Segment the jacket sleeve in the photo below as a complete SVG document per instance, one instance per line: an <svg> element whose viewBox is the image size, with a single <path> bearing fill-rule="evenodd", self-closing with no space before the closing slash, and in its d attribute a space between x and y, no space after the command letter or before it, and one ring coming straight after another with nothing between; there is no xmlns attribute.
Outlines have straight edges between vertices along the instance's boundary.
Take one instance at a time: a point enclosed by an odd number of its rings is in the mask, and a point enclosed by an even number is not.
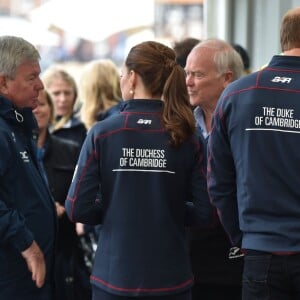
<svg viewBox="0 0 300 300"><path fill-rule="evenodd" d="M236 175L234 161L231 152L231 147L227 133L226 117L229 110L230 112L230 100L224 100L224 96L218 103L213 117L212 128L208 143L208 164L207 168L208 190L211 202L217 209L220 220L229 236L231 241L234 246L240 246L241 242L242 234L239 227L237 200L236 179Z"/></svg>
<svg viewBox="0 0 300 300"><path fill-rule="evenodd" d="M6 182L9 184L14 184L9 182L8 175L9 170L15 170L13 164L15 157L13 157L13 153L10 142L10 140L12 144L13 142L6 132L0 132L0 141L1 139L0 148L1 157L0 160L0 244L9 244L11 245L20 252L21 252L28 248L32 243L34 239L32 233L26 225L25 219L21 212L16 209L14 209L13 196L7 187L5 186Z"/></svg>
<svg viewBox="0 0 300 300"><path fill-rule="evenodd" d="M205 145L200 144L195 141L196 149L194 160L193 169L191 175L190 185L189 189L191 192L190 199L186 203L186 226L198 226L202 227L213 226L214 220L213 207L210 202L207 190L206 171L206 161L204 156L206 152Z"/></svg>
<svg viewBox="0 0 300 300"><path fill-rule="evenodd" d="M95 146L94 135L91 129L82 147L74 173L71 185L70 186L65 204L67 214L70 220L74 222L79 222L90 225L95 225L101 223L103 207L100 190L100 176L98 156Z"/></svg>

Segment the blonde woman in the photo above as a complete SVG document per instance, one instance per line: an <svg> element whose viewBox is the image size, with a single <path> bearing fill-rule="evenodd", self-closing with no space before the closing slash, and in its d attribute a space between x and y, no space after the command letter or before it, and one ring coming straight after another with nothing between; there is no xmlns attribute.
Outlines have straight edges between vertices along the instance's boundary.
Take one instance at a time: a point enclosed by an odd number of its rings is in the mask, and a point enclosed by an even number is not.
<svg viewBox="0 0 300 300"><path fill-rule="evenodd" d="M108 59L101 59L92 61L86 65L80 78L79 89L80 98L83 104L80 112L81 118L87 129L90 129L96 122L104 119L108 116L120 110L122 104L121 99L121 94L119 80L120 82L118 69L114 62Z"/></svg>
<svg viewBox="0 0 300 300"><path fill-rule="evenodd" d="M51 132L55 135L75 142L81 146L85 138L86 134L86 130L85 126L74 114L74 108L76 103L77 97L77 88L75 80L69 73L62 69L54 65L45 71L42 78L45 88L49 93L53 101L54 107L54 113L55 117L53 126L51 128Z"/></svg>

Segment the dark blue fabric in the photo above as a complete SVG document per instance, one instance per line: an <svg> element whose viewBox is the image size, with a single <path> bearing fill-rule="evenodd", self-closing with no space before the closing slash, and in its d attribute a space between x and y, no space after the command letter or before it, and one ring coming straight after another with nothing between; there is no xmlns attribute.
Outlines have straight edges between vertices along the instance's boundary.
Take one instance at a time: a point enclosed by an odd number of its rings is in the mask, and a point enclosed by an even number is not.
<svg viewBox="0 0 300 300"><path fill-rule="evenodd" d="M53 300L46 288L38 289L32 279L26 263L20 252L28 248L35 239L44 254L46 262L46 286L50 287L53 282L54 248L57 228L57 217L54 203L38 163L36 145L33 139L34 133L37 129L37 125L32 113L31 109L18 110L12 106L11 102L0 96L0 204L0 299L10 299Z"/></svg>
<svg viewBox="0 0 300 300"><path fill-rule="evenodd" d="M101 121L115 114L120 113L121 109L122 110L125 103L126 102L120 101L119 103L113 106L107 110L97 115L97 121Z"/></svg>
<svg viewBox="0 0 300 300"><path fill-rule="evenodd" d="M193 299L204 299L217 300L221 299L240 300L241 298L243 260L242 258L229 260L228 253L231 246L230 240L223 227L218 220L217 213L215 213L215 225L206 228L192 227L187 227L187 233L189 241L190 253L191 261L195 282L194 286L192 287ZM196 126L199 139L203 149L205 158L204 163L205 169L207 166L207 161L206 157L207 153L207 144L209 137L204 138L203 131L199 125Z"/></svg>
<svg viewBox="0 0 300 300"><path fill-rule="evenodd" d="M44 156L45 152L45 148L43 147L37 149L37 157L40 167L40 168L45 180L47 183L48 185L48 181L44 166L43 161Z"/></svg>
<svg viewBox="0 0 300 300"><path fill-rule="evenodd" d="M122 112L97 123L89 132L81 151L75 175L69 191L66 203L66 210L71 220L93 225L102 224L99 245L97 249L92 276L92 284L110 293L122 296L157 296L177 294L190 288L193 282L185 233L186 202L190 200L194 204L190 214L194 220L205 225L212 221L212 209L207 196L205 172L202 168L203 153L196 137L192 137L177 149L169 146L169 135L161 125L163 102L159 100L131 100L126 102Z"/></svg>
<svg viewBox="0 0 300 300"><path fill-rule="evenodd" d="M260 253L252 254L246 254L245 259L243 278L243 293L242 300L280 300L282 299L287 300L300 300L300 254L290 255L274 255L263 252Z"/></svg>
<svg viewBox="0 0 300 300"><path fill-rule="evenodd" d="M191 291L189 290L182 293L177 294L168 296L164 296L160 297L161 296L156 296L150 297L152 296L142 297L130 297L114 295L106 292L94 286L93 291L93 296L92 300L191 300Z"/></svg>
<svg viewBox="0 0 300 300"><path fill-rule="evenodd" d="M300 72L300 58L291 56L279 55L273 57L269 65L263 69L235 81L226 87L219 100L214 114L211 133L208 144L208 188L212 202L218 209L221 221L230 237L233 244L245 248L269 252L300 251L299 233L300 229L299 217L300 213L300 183L298 166L300 162L300 157L298 149L300 144Z"/></svg>

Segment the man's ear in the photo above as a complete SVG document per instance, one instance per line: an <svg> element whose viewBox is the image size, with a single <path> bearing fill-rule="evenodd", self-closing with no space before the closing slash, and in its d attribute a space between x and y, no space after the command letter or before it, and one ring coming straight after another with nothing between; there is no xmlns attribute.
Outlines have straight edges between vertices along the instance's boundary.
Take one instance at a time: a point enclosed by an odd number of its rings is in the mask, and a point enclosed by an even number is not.
<svg viewBox="0 0 300 300"><path fill-rule="evenodd" d="M232 71L228 71L224 73L224 88L230 83L232 82L233 74L233 72Z"/></svg>
<svg viewBox="0 0 300 300"><path fill-rule="evenodd" d="M7 79L8 78L4 75L0 74L0 92L3 96L4 95L8 94Z"/></svg>

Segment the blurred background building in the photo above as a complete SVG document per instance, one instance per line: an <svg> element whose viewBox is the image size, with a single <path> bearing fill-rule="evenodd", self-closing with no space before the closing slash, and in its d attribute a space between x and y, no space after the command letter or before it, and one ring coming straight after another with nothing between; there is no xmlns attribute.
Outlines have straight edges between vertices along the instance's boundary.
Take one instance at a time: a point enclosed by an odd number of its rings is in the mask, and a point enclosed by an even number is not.
<svg viewBox="0 0 300 300"><path fill-rule="evenodd" d="M121 0L0 0L0 35L17 35L26 38L38 47L42 55L42 69L54 63L67 63L80 64L95 58L111 58L120 65L129 48L134 44L145 40L154 39L165 43L171 46L177 41L186 37L194 37L199 39L210 38L220 38L232 43L241 45L247 50L251 58L251 69L255 70L266 64L273 54L280 53L279 34L279 28L282 16L289 9L300 5L300 0Z"/></svg>

